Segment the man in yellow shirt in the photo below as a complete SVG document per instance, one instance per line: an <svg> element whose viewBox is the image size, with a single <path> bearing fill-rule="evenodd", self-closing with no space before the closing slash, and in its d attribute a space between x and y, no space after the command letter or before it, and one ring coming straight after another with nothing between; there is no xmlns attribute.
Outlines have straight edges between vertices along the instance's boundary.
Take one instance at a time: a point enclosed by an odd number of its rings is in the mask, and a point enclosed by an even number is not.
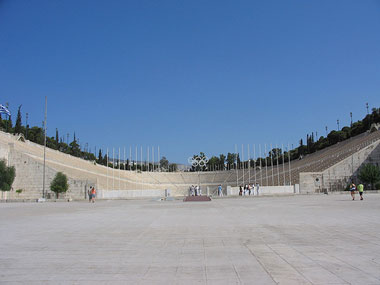
<svg viewBox="0 0 380 285"><path fill-rule="evenodd" d="M357 187L358 191L359 191L360 199L361 200L363 200L363 196L364 188L363 184L360 183Z"/></svg>

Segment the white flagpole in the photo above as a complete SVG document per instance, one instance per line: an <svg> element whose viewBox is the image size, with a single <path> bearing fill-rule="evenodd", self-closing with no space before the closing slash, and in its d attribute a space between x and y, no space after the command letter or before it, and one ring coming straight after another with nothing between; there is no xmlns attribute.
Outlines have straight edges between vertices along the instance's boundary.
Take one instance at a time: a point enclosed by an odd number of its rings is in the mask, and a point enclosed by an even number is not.
<svg viewBox="0 0 380 285"><path fill-rule="evenodd" d="M123 159L124 157L123 161L124 159L124 170L126 170L126 150L124 145L124 154Z"/></svg>
<svg viewBox="0 0 380 285"><path fill-rule="evenodd" d="M131 170L132 156L132 150L130 145L129 156L129 170Z"/></svg>
<svg viewBox="0 0 380 285"><path fill-rule="evenodd" d="M271 168L272 174L272 186L274 186L274 172L273 157L273 151L272 142L270 145L271 151L270 149L271 156L270 154L271 162L271 166L272 170Z"/></svg>
<svg viewBox="0 0 380 285"><path fill-rule="evenodd" d="M255 147L255 143L254 145L253 151L254 165L254 184L258 183L257 182L256 177L256 160Z"/></svg>
<svg viewBox="0 0 380 285"><path fill-rule="evenodd" d="M147 155L144 160L145 168L146 173L148 171L147 164ZM148 151L148 146L147 149ZM148 161L148 163L149 163L149 162Z"/></svg>
<svg viewBox="0 0 380 285"><path fill-rule="evenodd" d="M289 142L288 145L288 152L289 166L289 179L290 185L292 185L291 176L291 170L290 157L290 153Z"/></svg>
<svg viewBox="0 0 380 285"><path fill-rule="evenodd" d="M150 165L149 167L150 162L149 153L149 146L147 146L147 159L148 163L147 170L149 173L150 169Z"/></svg>
<svg viewBox="0 0 380 285"><path fill-rule="evenodd" d="M262 166L261 151L261 144L259 144L259 151L260 163L259 161L260 167L260 185L262 185Z"/></svg>
<svg viewBox="0 0 380 285"><path fill-rule="evenodd" d="M119 149L119 156L118 154L119 164L118 162L119 166L118 164L119 168L119 190L121 190L121 186L120 182L121 184L120 179L120 146Z"/></svg>
<svg viewBox="0 0 380 285"><path fill-rule="evenodd" d="M280 186L280 180L279 165L279 160L278 156L279 156L277 143L276 145L276 152L277 168L277 181L278 179L277 183L278 182L277 186Z"/></svg>
<svg viewBox="0 0 380 285"><path fill-rule="evenodd" d="M267 187L269 183L268 182L268 174L267 167L268 161L266 156L267 152L266 145L265 143L264 150L265 163L266 169L266 185Z"/></svg>
<svg viewBox="0 0 380 285"><path fill-rule="evenodd" d="M242 145L242 158L241 156L242 168L243 173L242 175L243 183L243 187L245 186L244 173L244 154L243 143Z"/></svg>
<svg viewBox="0 0 380 285"><path fill-rule="evenodd" d="M284 155L285 157L283 144L282 142L282 156L283 172L283 183L284 187L286 185L285 168Z"/></svg>
<svg viewBox="0 0 380 285"><path fill-rule="evenodd" d="M136 157L135 164L135 173L137 174L137 167L138 163L137 165L138 158L137 151L137 145L135 148L135 159ZM137 176L136 177L136 183L137 183ZM137 188L137 184L136 184L136 188Z"/></svg>
<svg viewBox="0 0 380 285"><path fill-rule="evenodd" d="M108 170L109 166L108 168L109 162L109 150L107 147L107 159L106 164L107 174L106 178L107 176L107 184L106 182L107 186L107 192L109 190L108 179Z"/></svg>
<svg viewBox="0 0 380 285"><path fill-rule="evenodd" d="M158 145L158 168L159 166L158 170L160 173L160 148Z"/></svg>
<svg viewBox="0 0 380 285"><path fill-rule="evenodd" d="M46 149L47 131L47 96L45 96L45 109L44 126L44 155L43 172L43 189L42 198L44 198L46 197L45 192L45 180L46 156ZM7 127L8 125L9 120L9 116L8 114L8 118Z"/></svg>
<svg viewBox="0 0 380 285"><path fill-rule="evenodd" d="M126 169L126 149L124 145L124 172ZM126 182L126 180L124 180L125 187L125 191L127 189ZM124 174L124 179L125 177L125 172Z"/></svg>
<svg viewBox="0 0 380 285"><path fill-rule="evenodd" d="M154 160L154 146L152 146L152 161L153 173L155 171Z"/></svg>
<svg viewBox="0 0 380 285"><path fill-rule="evenodd" d="M115 155L115 151L113 147L113 189L111 190L115 190L114 181L114 177L115 163L114 159Z"/></svg>
<svg viewBox="0 0 380 285"><path fill-rule="evenodd" d="M248 155L248 177L249 175L248 181L249 179L248 184L250 184L250 146L248 143L247 147Z"/></svg>
<svg viewBox="0 0 380 285"><path fill-rule="evenodd" d="M138 158L137 151L137 145L135 148L135 160L136 158L135 163L135 190L137 190L137 166L138 166L137 162Z"/></svg>
<svg viewBox="0 0 380 285"><path fill-rule="evenodd" d="M142 173L143 169L143 157L142 159L143 153L142 146L140 146L140 168Z"/></svg>
<svg viewBox="0 0 380 285"><path fill-rule="evenodd" d="M237 146L235 143L235 153L236 159L235 157L236 161L236 168L235 168L237 183L237 187L239 186L238 179L238 170L237 155Z"/></svg>

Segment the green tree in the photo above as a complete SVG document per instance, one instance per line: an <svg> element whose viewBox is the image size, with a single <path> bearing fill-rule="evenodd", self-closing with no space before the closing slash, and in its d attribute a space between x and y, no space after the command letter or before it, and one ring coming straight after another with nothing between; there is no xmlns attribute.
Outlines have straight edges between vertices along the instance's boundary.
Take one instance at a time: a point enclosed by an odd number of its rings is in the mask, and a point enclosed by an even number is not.
<svg viewBox="0 0 380 285"><path fill-rule="evenodd" d="M58 130L56 127L56 137L55 138L57 146L59 143L59 137Z"/></svg>
<svg viewBox="0 0 380 285"><path fill-rule="evenodd" d="M346 139L346 133L345 133L342 131L336 131L334 130L330 132L327 137L329 137L328 138L330 145L336 144L338 142L342 141Z"/></svg>
<svg viewBox="0 0 380 285"><path fill-rule="evenodd" d="M57 197L58 199L59 197L59 193L65 193L68 189L69 187L67 179L67 176L61 172L57 172L57 173L52 182L51 183L50 187L51 191L55 192Z"/></svg>
<svg viewBox="0 0 380 285"><path fill-rule="evenodd" d="M175 163L170 163L169 166L169 172L176 172L178 169L178 165Z"/></svg>
<svg viewBox="0 0 380 285"><path fill-rule="evenodd" d="M165 156L163 156L160 161L160 165L162 169L163 167L163 169L168 170L169 168L169 162Z"/></svg>
<svg viewBox="0 0 380 285"><path fill-rule="evenodd" d="M12 120L12 116L9 116L6 127L7 127L7 132L12 133L13 125Z"/></svg>
<svg viewBox="0 0 380 285"><path fill-rule="evenodd" d="M223 170L224 168L225 163L226 159L226 156L224 154L220 154L219 159L219 170Z"/></svg>
<svg viewBox="0 0 380 285"><path fill-rule="evenodd" d="M79 157L81 156L81 151L79 145L76 140L74 135L74 140L70 143L69 148L70 146L70 154L74 156Z"/></svg>
<svg viewBox="0 0 380 285"><path fill-rule="evenodd" d="M18 108L17 119L16 117L16 122L15 126L14 131L15 134L19 134L22 133L22 123L21 110L21 106L22 106L21 104Z"/></svg>
<svg viewBox="0 0 380 285"><path fill-rule="evenodd" d="M15 167L14 166L8 167L6 164L5 160L0 160L0 190L3 191L10 191L16 175Z"/></svg>
<svg viewBox="0 0 380 285"><path fill-rule="evenodd" d="M228 153L227 156L227 160L226 158L227 164L228 164L230 169L233 168L234 168L235 163L236 159L236 154L232 153Z"/></svg>
<svg viewBox="0 0 380 285"><path fill-rule="evenodd" d="M379 167L372 164L365 164L365 165L361 167L360 171L358 176L360 180L367 184L370 184L371 187L375 185L376 182L380 181L380 169Z"/></svg>
<svg viewBox="0 0 380 285"><path fill-rule="evenodd" d="M208 170L211 171L216 169L217 168L215 167L219 165L219 158L215 156L212 156L207 163Z"/></svg>
<svg viewBox="0 0 380 285"><path fill-rule="evenodd" d="M102 163L103 161L102 151L101 148L99 149L98 160L97 159L98 163Z"/></svg>

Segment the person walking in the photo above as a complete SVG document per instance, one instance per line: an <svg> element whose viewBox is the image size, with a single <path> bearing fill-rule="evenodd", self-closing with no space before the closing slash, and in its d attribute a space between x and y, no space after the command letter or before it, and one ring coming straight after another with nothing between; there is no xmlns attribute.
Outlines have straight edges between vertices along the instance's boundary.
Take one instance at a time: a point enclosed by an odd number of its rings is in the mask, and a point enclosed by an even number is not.
<svg viewBox="0 0 380 285"><path fill-rule="evenodd" d="M91 188L87 191L89 202L91 202L92 197L91 193L92 189L92 186L89 187Z"/></svg>
<svg viewBox="0 0 380 285"><path fill-rule="evenodd" d="M95 202L96 192L95 188L93 187L92 186L91 195L91 202L94 203Z"/></svg>
<svg viewBox="0 0 380 285"><path fill-rule="evenodd" d="M362 183L360 183L357 187L360 197L360 200L363 200L363 197L364 187Z"/></svg>
<svg viewBox="0 0 380 285"><path fill-rule="evenodd" d="M220 184L218 187L218 196L221 197L223 196L222 190L222 186Z"/></svg>
<svg viewBox="0 0 380 285"><path fill-rule="evenodd" d="M352 200L355 200L355 196L356 186L353 181L352 181L350 185L349 189L351 193Z"/></svg>

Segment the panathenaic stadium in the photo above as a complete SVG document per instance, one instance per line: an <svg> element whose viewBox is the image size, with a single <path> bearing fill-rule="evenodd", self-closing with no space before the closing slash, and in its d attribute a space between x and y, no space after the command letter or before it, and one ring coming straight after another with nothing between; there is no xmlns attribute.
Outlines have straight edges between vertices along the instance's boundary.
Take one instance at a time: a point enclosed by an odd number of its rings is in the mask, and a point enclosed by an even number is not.
<svg viewBox="0 0 380 285"><path fill-rule="evenodd" d="M175 197L187 196L190 185L200 185L204 194L216 195L217 187L221 183L225 195L238 195L238 185L250 183L260 183L260 191L263 195L270 194L296 194L323 193L343 190L352 178L356 176L361 165L368 162L376 164L380 162L380 131L375 131L371 133L367 132L306 156L299 160L295 160L290 163L261 169L257 168L221 171L193 172L139 172L109 168L47 148L46 149L46 164L45 173L47 197L55 197L49 189L50 183L57 172L62 172L68 176L70 188L62 198L69 199L85 199L87 191L91 185L98 190L98 197L107 199L161 197L168 195ZM10 166L16 166L16 175L12 191L3 193L7 199L24 200L37 199L42 197L43 182L44 148L19 136L0 132L0 158L5 159ZM22 189L22 193L16 193L15 189Z"/></svg>

